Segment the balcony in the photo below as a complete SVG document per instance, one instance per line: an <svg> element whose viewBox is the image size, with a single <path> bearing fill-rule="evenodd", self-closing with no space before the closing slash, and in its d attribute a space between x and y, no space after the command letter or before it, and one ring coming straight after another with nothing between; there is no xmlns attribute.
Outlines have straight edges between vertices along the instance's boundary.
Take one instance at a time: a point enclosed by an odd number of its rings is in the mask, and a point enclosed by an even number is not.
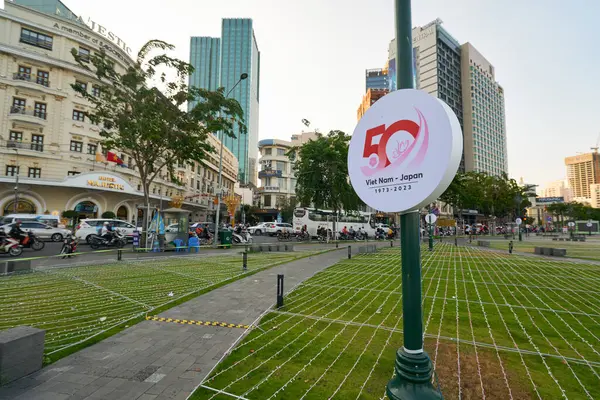
<svg viewBox="0 0 600 400"><path fill-rule="evenodd" d="M6 147L10 149L30 150L34 151L43 152L44 150L44 145L41 143L27 143L20 141L12 140L8 140L7 143Z"/></svg>
<svg viewBox="0 0 600 400"><path fill-rule="evenodd" d="M262 187L259 187L258 190L260 192L278 192L280 191L280 187L278 186L266 186Z"/></svg>
<svg viewBox="0 0 600 400"><path fill-rule="evenodd" d="M49 87L50 83L49 79L41 76L33 77L29 74L23 73L14 73L13 76L13 80L29 82L38 84L45 87Z"/></svg>
<svg viewBox="0 0 600 400"><path fill-rule="evenodd" d="M263 170L259 171L258 176L259 179L261 179L269 177L274 177L281 178L282 176L282 170L263 169L265 170Z"/></svg>
<svg viewBox="0 0 600 400"><path fill-rule="evenodd" d="M45 125L47 118L47 112L37 109L27 109L23 107L17 106L11 106L9 113L9 119L18 120L31 123L37 125Z"/></svg>

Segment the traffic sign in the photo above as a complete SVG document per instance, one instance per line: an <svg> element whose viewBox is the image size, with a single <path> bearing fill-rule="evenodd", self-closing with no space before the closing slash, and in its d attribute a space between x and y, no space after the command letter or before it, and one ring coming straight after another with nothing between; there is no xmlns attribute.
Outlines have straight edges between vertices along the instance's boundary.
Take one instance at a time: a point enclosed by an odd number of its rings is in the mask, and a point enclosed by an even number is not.
<svg viewBox="0 0 600 400"><path fill-rule="evenodd" d="M515 221L517 225L521 225L522 223L522 219L520 218L516 218L516 219Z"/></svg>
<svg viewBox="0 0 600 400"><path fill-rule="evenodd" d="M575 225L575 223L573 222L568 222L568 226L570 227L574 227Z"/></svg>
<svg viewBox="0 0 600 400"><path fill-rule="evenodd" d="M589 229L590 228L593 226L592 222L587 222L586 225Z"/></svg>
<svg viewBox="0 0 600 400"><path fill-rule="evenodd" d="M427 214L425 218L426 222L431 225L436 223L437 217L435 214L431 213L429 214Z"/></svg>

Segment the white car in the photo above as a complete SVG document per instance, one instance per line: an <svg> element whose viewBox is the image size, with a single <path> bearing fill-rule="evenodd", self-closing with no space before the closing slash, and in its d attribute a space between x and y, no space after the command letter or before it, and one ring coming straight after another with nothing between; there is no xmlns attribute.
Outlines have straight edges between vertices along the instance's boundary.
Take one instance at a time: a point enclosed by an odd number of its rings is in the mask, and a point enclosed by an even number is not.
<svg viewBox="0 0 600 400"><path fill-rule="evenodd" d="M112 227L121 230L127 239L132 239L134 231L142 232L142 228L139 228L127 222L114 219L85 219L80 221L76 228L75 234L76 238L85 240L88 244L92 235L97 234L105 222L109 222Z"/></svg>
<svg viewBox="0 0 600 400"><path fill-rule="evenodd" d="M269 235L274 236L278 234L279 233L287 231L291 233L293 232L293 227L291 224L285 223L271 223L267 226L266 231Z"/></svg>
<svg viewBox="0 0 600 400"><path fill-rule="evenodd" d="M21 225L21 229L26 232L30 231L41 240L45 239L49 239L55 242L59 242L71 232L67 229L63 228L55 228L51 226L39 222L31 221L23 221ZM7 235L11 232L10 231L15 224L16 223L12 223L0 227L4 229L4 230Z"/></svg>
<svg viewBox="0 0 600 400"><path fill-rule="evenodd" d="M176 233L178 232L178 223L168 225L165 229L165 232Z"/></svg>
<svg viewBox="0 0 600 400"><path fill-rule="evenodd" d="M264 222L256 225L257 226L252 226L247 229L250 234L258 236L262 235L262 234L267 232L267 226L273 224L268 222Z"/></svg>

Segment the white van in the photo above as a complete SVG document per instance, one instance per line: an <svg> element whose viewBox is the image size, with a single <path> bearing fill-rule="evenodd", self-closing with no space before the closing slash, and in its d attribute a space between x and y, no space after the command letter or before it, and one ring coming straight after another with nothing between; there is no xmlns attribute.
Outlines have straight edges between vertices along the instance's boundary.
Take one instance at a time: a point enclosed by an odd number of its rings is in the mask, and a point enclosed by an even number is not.
<svg viewBox="0 0 600 400"><path fill-rule="evenodd" d="M52 227L57 227L64 228L64 225L61 224L60 218L61 217L47 214L38 215L40 214L10 214L1 218L0 225L5 225L13 223L18 220L23 221L34 221L46 224Z"/></svg>

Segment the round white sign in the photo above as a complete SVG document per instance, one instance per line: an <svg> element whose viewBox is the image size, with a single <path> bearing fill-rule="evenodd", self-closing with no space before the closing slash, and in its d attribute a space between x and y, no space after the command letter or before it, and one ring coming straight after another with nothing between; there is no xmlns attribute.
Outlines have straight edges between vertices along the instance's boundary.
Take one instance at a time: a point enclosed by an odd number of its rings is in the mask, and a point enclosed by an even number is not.
<svg viewBox="0 0 600 400"><path fill-rule="evenodd" d="M416 210L436 200L447 188L456 174L462 156L463 138L459 122L455 114L445 103L423 91L412 89L405 89L395 91L383 97L370 107L359 122L351 139L348 156L348 169L352 186L361 199L368 205L378 210L388 212L399 212Z"/></svg>
<svg viewBox="0 0 600 400"><path fill-rule="evenodd" d="M521 225L522 223L522 219L520 218L516 218L516 219L515 221L517 225Z"/></svg>
<svg viewBox="0 0 600 400"><path fill-rule="evenodd" d="M574 227L575 225L575 223L573 222L568 222L568 226L570 227Z"/></svg>
<svg viewBox="0 0 600 400"><path fill-rule="evenodd" d="M437 216L434 214L430 213L425 216L425 219L428 224L435 224L436 220L437 220Z"/></svg>
<svg viewBox="0 0 600 400"><path fill-rule="evenodd" d="M592 223L591 222L587 222L589 223L586 223L586 226L589 227L587 228L592 227Z"/></svg>

